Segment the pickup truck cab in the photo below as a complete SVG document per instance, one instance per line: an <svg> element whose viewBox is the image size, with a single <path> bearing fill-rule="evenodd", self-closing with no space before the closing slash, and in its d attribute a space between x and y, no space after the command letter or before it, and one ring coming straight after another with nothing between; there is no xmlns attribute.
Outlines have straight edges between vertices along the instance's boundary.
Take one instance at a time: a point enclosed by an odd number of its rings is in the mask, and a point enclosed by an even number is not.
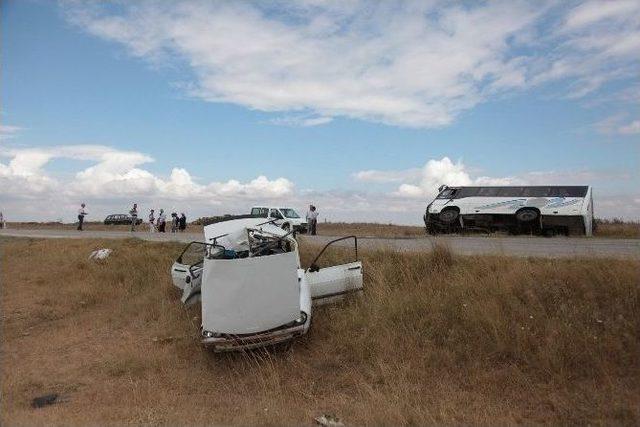
<svg viewBox="0 0 640 427"><path fill-rule="evenodd" d="M256 206L251 209L251 216L255 217L266 218L272 220L274 224L286 231L292 230L306 234L308 225L305 218L303 218L297 213L295 209L287 207L274 207Z"/></svg>

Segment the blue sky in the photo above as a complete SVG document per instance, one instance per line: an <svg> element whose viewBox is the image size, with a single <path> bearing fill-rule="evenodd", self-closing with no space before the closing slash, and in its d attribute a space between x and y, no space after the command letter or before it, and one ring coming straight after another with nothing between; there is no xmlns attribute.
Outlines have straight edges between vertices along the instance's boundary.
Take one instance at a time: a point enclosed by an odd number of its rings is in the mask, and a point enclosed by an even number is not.
<svg viewBox="0 0 640 427"><path fill-rule="evenodd" d="M594 185L600 215L640 218L639 162L640 124L640 9L636 2L484 3L462 6L424 2L379 6L369 3L267 3L163 2L115 3L53 2L32 0L1 3L2 51L0 169L0 207L10 219L70 219L80 201L87 201L97 216L125 210L131 200L148 207L188 210L191 216L246 210L253 203L289 204L301 208L313 201L327 219L418 223L428 200L440 184L566 183Z"/></svg>

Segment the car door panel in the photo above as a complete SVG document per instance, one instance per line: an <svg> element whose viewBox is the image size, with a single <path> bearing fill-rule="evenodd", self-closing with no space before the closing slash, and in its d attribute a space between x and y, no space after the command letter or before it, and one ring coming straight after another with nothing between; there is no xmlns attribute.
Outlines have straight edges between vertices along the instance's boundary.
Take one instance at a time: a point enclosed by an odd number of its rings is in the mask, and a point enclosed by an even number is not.
<svg viewBox="0 0 640 427"><path fill-rule="evenodd" d="M171 273L174 286L175 286L183 291L181 301L186 305L190 305L200 300L201 285L202 277L202 265L194 266L188 266L175 261L171 269Z"/></svg>
<svg viewBox="0 0 640 427"><path fill-rule="evenodd" d="M359 261L322 268L316 271L309 271L305 272L305 278L309 286L311 293L311 297L314 305L320 305L337 301L354 292L362 291L363 287L362 263Z"/></svg>

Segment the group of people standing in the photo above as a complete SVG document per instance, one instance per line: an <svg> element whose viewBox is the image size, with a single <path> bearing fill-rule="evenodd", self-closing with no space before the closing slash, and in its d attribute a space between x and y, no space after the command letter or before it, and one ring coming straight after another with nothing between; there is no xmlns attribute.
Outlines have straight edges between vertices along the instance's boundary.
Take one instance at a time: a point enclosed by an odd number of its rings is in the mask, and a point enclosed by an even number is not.
<svg viewBox="0 0 640 427"><path fill-rule="evenodd" d="M154 232L166 232L167 219L164 210L160 208L159 214L157 220L155 217L155 210L151 209L148 219L149 221L149 231L153 233ZM179 215L174 211L171 215L171 232L174 233L179 232L177 231L184 232L185 231L187 222L186 216L183 212Z"/></svg>
<svg viewBox="0 0 640 427"><path fill-rule="evenodd" d="M155 210L151 209L148 219L149 221L149 232L166 232L167 219L164 210L160 209L158 217L155 217ZM186 215L182 212L179 216L174 211L171 215L171 232L181 232L185 231L187 223ZM132 208L129 210L130 222L130 229L132 232L136 231L136 228L139 223L138 216L138 208L137 203L134 203ZM88 214L85 203L82 203L80 208L78 210L78 225L77 230L82 231L83 229L84 217Z"/></svg>

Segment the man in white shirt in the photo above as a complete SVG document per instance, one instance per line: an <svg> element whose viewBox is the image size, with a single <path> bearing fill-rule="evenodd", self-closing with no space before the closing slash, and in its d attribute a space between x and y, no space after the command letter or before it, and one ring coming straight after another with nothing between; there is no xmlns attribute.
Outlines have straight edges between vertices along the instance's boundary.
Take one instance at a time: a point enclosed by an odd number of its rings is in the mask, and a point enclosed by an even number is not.
<svg viewBox="0 0 640 427"><path fill-rule="evenodd" d="M85 209L85 203L82 203L80 208L78 210L78 225L77 230L82 231L83 231L83 225L84 217L88 214Z"/></svg>
<svg viewBox="0 0 640 427"><path fill-rule="evenodd" d="M306 219L308 224L309 232L310 235L316 235L316 228L317 224L318 212L315 206L310 204L309 209L309 210L306 215Z"/></svg>

